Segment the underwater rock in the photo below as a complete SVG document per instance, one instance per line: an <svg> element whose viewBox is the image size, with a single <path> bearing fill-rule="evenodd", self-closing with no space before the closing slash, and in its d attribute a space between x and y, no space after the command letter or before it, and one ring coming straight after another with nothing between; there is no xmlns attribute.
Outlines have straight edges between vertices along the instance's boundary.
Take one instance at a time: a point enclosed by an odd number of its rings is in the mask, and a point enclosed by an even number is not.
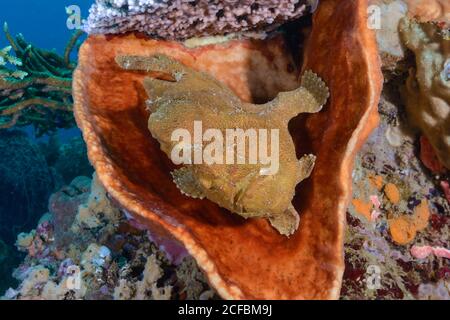
<svg viewBox="0 0 450 320"><path fill-rule="evenodd" d="M255 31L274 29L282 23L303 16L311 7L316 8L318 0L286 0L282 2L272 0L248 1L232 1L228 0L220 1L202 0L193 2L184 0L156 1L141 1L137 3L133 0L97 0L90 10L90 14L84 29L91 34L118 34L133 31L143 32L150 36L168 39L187 39L195 36L220 35L236 32Z"/></svg>
<svg viewBox="0 0 450 320"><path fill-rule="evenodd" d="M403 95L406 103L406 110L413 125L421 129L433 147L439 159L445 167L450 168L450 50L449 41L444 39L437 26L429 23L418 23L405 17L400 24L400 29L405 45L414 52L416 59L416 68L410 70Z"/></svg>
<svg viewBox="0 0 450 320"><path fill-rule="evenodd" d="M113 199L143 225L182 242L204 271L212 285L223 298L286 298L325 299L338 298L344 265L342 248L345 219L345 208L349 199L352 162L356 152L371 131L377 124L377 107L382 81L375 36L367 27L367 0L347 1L328 0L321 2L313 18L312 32L307 44L303 69L313 71L323 79L330 89L330 100L322 112L297 119L290 124L290 132L300 154L313 154L317 156L316 165L310 178L304 181L293 199L294 208L302 213L302 222L297 232L288 239L278 234L264 219L249 219L244 221L206 200L193 199L183 196L173 184L170 172L175 168L161 151L157 141L152 138L147 128L148 112L145 102L148 98L142 86L145 73L118 69L115 59L119 56L148 56L164 54L195 70L207 73L226 85L244 102L266 102L272 99L281 91L289 91L298 87L298 59L289 52L280 36L264 40L236 40L189 49L178 42L149 39L138 34L114 36L91 35L81 48L78 67L74 75L75 114L88 147L89 158L96 169L99 179Z"/></svg>

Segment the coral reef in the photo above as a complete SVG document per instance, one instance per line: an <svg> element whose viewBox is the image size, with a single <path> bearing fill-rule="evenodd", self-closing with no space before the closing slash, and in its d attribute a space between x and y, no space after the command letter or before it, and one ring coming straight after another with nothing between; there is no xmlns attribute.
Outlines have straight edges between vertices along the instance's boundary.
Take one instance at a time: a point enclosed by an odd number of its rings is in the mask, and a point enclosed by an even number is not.
<svg viewBox="0 0 450 320"><path fill-rule="evenodd" d="M327 87L319 77L310 71L304 73L300 87L293 91L280 93L274 100L263 105L242 103L236 95L225 86L207 74L195 71L165 56L146 57L123 56L116 59L121 67L130 70L165 73L176 78L176 83L147 77L143 82L150 99L146 106L152 111L149 120L149 129L153 136L161 144L161 148L169 157L178 144L188 144L189 151L181 150L185 159L184 166L172 172L176 184L183 194L196 198L206 198L245 218L268 218L275 229L282 234L288 236L295 232L299 224L299 216L291 202L294 195L296 185L308 177L313 169L315 157L307 154L298 161L293 143L287 127L289 120L301 113L314 113L319 111L326 102L329 95ZM272 156L276 154L273 164L252 159L245 160L249 156L245 150L247 141L225 141L226 130L233 127L237 122L244 133L249 129L254 131L254 139L259 133L254 128L265 130L271 134L271 140L266 142L271 150ZM217 129L222 139L211 153L216 155L202 161L194 160L192 141L172 141L172 133L177 129L182 128L188 131L191 137L195 136L195 121L201 122L202 130ZM227 158L232 147L233 159L224 159L227 152ZM258 141L248 141L250 145L256 146ZM272 131L277 131L276 143ZM240 151L239 143L244 143Z"/></svg>
<svg viewBox="0 0 450 320"><path fill-rule="evenodd" d="M228 33L271 29L275 28L288 20L299 18L307 12L307 6L314 9L317 5L317 0L288 0L282 2L271 0L237 2L228 0L222 1L201 0L193 2L185 0L153 1L115 0L97 0L90 10L90 14L84 29L91 34L118 34L133 31L143 32L151 36L167 39L185 39L197 36L214 35L220 35Z"/></svg>
<svg viewBox="0 0 450 320"><path fill-rule="evenodd" d="M407 80L404 95L406 110L412 123L421 129L436 152L438 157L444 166L450 169L450 53L449 41L444 39L439 33L438 27L429 23L418 23L405 17L400 25L403 41L408 48L414 52L416 59L416 68L410 70L410 74Z"/></svg>
<svg viewBox="0 0 450 320"><path fill-rule="evenodd" d="M50 202L50 213L45 214L39 222L36 229L19 235L16 243L19 250L26 252L27 256L18 268L14 271L14 275L20 282L16 289L11 288L5 292L4 299L186 299L212 298L216 295L210 290L192 258L187 257L177 265L171 264L162 252L157 249L149 239L147 231L136 229L126 216L109 200L105 191L94 176L92 180L86 177L78 177L69 185L52 195Z"/></svg>
<svg viewBox="0 0 450 320"><path fill-rule="evenodd" d="M0 232L1 238L8 248L10 254L2 264L1 273L1 277L5 280L0 283L0 290L4 290L3 285L7 284L9 280L10 268L18 262L21 256L15 253L13 248L15 239L18 232L32 228L39 217L39 213L45 211L47 200L55 185L51 170L48 166L44 157L40 151L38 146L31 141L25 134L19 131L6 131L2 130L0 133L0 190L1 194L0 199Z"/></svg>
<svg viewBox="0 0 450 320"><path fill-rule="evenodd" d="M343 273L343 256L342 249L345 221L345 208L349 200L351 171L355 153L377 123L376 108L381 90L382 80L374 32L367 27L367 0L349 1L328 0L320 3L315 14L302 68L317 73L330 88L331 97L323 112L301 116L290 121L289 128L299 155L312 154L317 156L315 167L309 179L303 181L293 200L293 205L302 215L302 222L297 232L289 238L281 236L265 219L242 219L206 200L194 199L183 196L173 183L170 173L174 168L146 127L150 111L146 106L147 95L142 85L147 73L121 70L114 61L117 56L150 56L164 54L195 70L207 73L227 86L244 102L268 102L280 92L293 90L299 86L300 62L289 50L284 39L279 35L264 39L237 39L188 49L181 43L151 39L133 33L117 36L91 35L80 49L79 63L74 75L74 109L77 121L87 142L89 157L102 183L112 198L142 225L161 236L180 241L203 269L212 285L223 298L281 298L329 299L338 297Z"/></svg>
<svg viewBox="0 0 450 320"><path fill-rule="evenodd" d="M8 64L14 67L20 67L23 65L21 60L10 53L13 46L9 46L0 50L0 75L2 79L7 78L13 78L23 80L28 74L27 72L19 70L10 70L7 68Z"/></svg>
<svg viewBox="0 0 450 320"><path fill-rule="evenodd" d="M187 257L175 265L170 263L162 252L150 241L148 232L140 229L108 199L104 189L94 176L93 180L86 177L77 177L71 184L52 196L50 202L50 214L45 214L40 220L36 229L18 236L17 243L18 249L27 252L27 256L14 273L20 283L15 289L11 288L5 292L3 299L114 299L118 300L167 299L211 299L217 297L191 257ZM403 164L395 162L395 167L387 171L386 162L393 163L387 156L391 154L402 154L405 149L413 149L413 144L407 143L398 149L387 148L388 144L385 134L387 126L384 119L381 128L376 131L357 158L358 165L354 171L355 183L354 196L361 198L370 195L373 207L381 213L375 219L369 220L351 207L347 217L349 227L346 234L346 270L343 280L341 299L448 299L450 270L448 263L448 250L442 247L448 245L448 205L441 210L442 197L434 192L422 193L432 183L419 172L421 166L413 153L409 153L414 167L408 167L413 173L407 176L408 181L419 177L417 185L411 185L412 190L405 190L399 181L405 178L400 169ZM414 243L428 243L434 246L398 245L392 242L388 229L388 218L395 208L385 189L398 185L401 197L396 206L411 211L419 206L417 201L405 204L406 192L412 192L417 199L426 194L432 213L430 223ZM58 241L57 230L66 229L63 234L72 233L72 241L63 243ZM67 227L67 222L56 217L55 212L64 212L64 217L68 216L73 226ZM80 211L89 212L83 218L82 226L73 218L80 215ZM104 212L116 212L112 217L100 222ZM374 144L379 148L376 159L372 154ZM427 254L417 254L425 250ZM61 199L63 193L68 197Z"/></svg>
<svg viewBox="0 0 450 320"><path fill-rule="evenodd" d="M450 205L439 185L439 178L424 168L419 157L416 138L409 130L398 94L398 81L392 80L385 84L379 109L381 116L381 124L371 136L358 155L353 173L353 200L347 214L348 229L346 234L345 253L346 267L341 295L341 299L448 299L450 279L450 261L448 257L449 239Z"/></svg>
<svg viewBox="0 0 450 320"><path fill-rule="evenodd" d="M70 55L82 33L77 32L67 46L63 57L52 51L46 51L35 47L25 41L24 37L20 34L14 38L10 35L6 22L3 28L10 45L0 51L0 129L9 128L16 126L24 126L33 125L38 136L59 128L68 128L74 126L74 121L72 112L71 77L75 65L70 61ZM15 55L10 54L13 49Z"/></svg>

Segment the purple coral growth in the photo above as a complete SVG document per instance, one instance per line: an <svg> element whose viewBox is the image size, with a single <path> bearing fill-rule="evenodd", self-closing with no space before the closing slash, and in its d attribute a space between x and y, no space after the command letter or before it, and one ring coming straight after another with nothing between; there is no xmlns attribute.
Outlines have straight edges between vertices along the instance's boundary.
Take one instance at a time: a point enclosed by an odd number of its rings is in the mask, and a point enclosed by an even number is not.
<svg viewBox="0 0 450 320"><path fill-rule="evenodd" d="M136 31L145 33L149 35L166 39L185 39L196 36L219 35L236 32L266 30L270 27L275 27L287 21L301 17L307 9L312 10L317 6L318 0L286 0L282 1L272 0L195 0L97 0L90 10L90 15L83 29L91 34L115 34Z"/></svg>

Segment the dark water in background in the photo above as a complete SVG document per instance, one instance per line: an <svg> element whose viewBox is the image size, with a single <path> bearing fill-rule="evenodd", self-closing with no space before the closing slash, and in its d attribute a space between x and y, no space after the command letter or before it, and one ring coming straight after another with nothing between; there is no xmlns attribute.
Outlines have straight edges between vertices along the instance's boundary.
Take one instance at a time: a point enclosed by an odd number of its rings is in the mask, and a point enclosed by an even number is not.
<svg viewBox="0 0 450 320"><path fill-rule="evenodd" d="M50 49L55 48L58 52L62 53L65 45L70 37L72 31L68 30L66 26L67 15L64 7L72 5L78 5L81 9L83 19L87 16L89 7L93 0L12 0L14 1L0 0L0 22L2 26L5 21L8 22L11 33L23 33L27 40L39 47ZM3 35L0 39L0 47L8 45Z"/></svg>
<svg viewBox="0 0 450 320"><path fill-rule="evenodd" d="M69 30L66 25L67 18L66 7L72 5L78 5L81 9L82 18L86 18L90 6L93 0L16 0L10 1L0 0L0 49L9 45L3 32L3 24L7 21L11 35L22 33L27 41L37 47L45 49L55 49L58 53L62 53L74 30ZM5 199L0 199L0 297L8 287L17 285L10 274L24 256L15 249L13 236L20 232L28 232L35 227L40 217L47 211L48 195L56 189L58 185L48 178L47 189L41 184L44 179L40 178L40 185L34 185L35 181L29 180L22 182L18 176L17 185L23 184L22 188L29 188L34 196L33 204L9 201L8 196L14 199L14 194L18 192L12 189L17 186L13 184L0 184L0 192L7 193L2 195ZM33 149L38 142L45 142L49 140L49 136L44 136L38 139L34 136L33 128L21 128L26 135L24 139L20 134L13 138L9 136L0 136L0 156L3 160L0 167L0 180L11 180L12 172L26 170L16 164L19 159L24 159L23 153L27 155L27 160L19 160L24 162L23 168L27 168L28 164L37 162L34 157ZM61 143L69 141L73 138L80 136L80 131L76 128L66 130L60 130L56 133ZM21 223L15 224L16 220L23 219L24 212L30 211L30 206L35 211L25 224ZM18 145L26 145L32 147L22 147L20 154L17 158L14 154ZM6 162L10 161L11 166Z"/></svg>

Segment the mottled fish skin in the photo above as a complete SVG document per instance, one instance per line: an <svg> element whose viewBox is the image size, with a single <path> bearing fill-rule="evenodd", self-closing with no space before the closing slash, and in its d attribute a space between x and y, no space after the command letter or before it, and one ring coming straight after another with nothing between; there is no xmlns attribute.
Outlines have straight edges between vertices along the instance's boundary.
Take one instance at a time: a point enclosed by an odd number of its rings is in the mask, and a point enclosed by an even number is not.
<svg viewBox="0 0 450 320"><path fill-rule="evenodd" d="M329 92L325 83L312 71L306 71L302 77L301 86L293 91L279 93L277 97L268 103L258 105L242 102L231 90L208 74L193 70L164 55L156 55L151 57L131 56L118 56L115 61L123 68L167 75L170 80L164 80L147 77L144 81L144 86L150 98L148 106L151 111L148 124L152 136L159 141L162 150L169 156L177 143L171 140L173 131L180 128L187 129L192 135L194 121L202 121L203 129L218 129L223 133L230 128L238 128L245 130L252 128L275 129L279 130L279 170L266 176L260 173L267 168L262 164L186 164L172 173L175 182L183 194L196 198L206 198L229 210L246 218L259 217L268 218L274 228L284 235L291 235L299 226L299 216L291 203L297 184L308 177L313 169L315 160L315 155L305 155L298 161L294 144L288 130L288 122L300 113L318 113L329 97Z"/></svg>

